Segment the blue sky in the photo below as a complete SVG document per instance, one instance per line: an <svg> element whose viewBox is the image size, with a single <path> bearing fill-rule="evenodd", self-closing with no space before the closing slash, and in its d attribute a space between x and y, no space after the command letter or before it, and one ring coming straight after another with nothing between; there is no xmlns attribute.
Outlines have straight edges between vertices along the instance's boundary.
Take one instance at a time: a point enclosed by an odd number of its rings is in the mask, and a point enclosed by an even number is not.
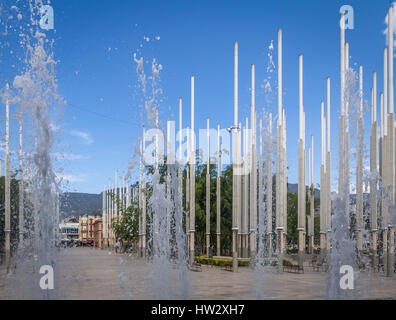
<svg viewBox="0 0 396 320"><path fill-rule="evenodd" d="M260 86L268 76L266 72L268 47L273 40L275 50L273 59L277 62L277 28L283 28L283 66L284 106L287 118L287 149L289 182L297 182L298 94L298 54L304 54L304 104L306 115L307 150L311 133L315 136L315 182L319 183L320 145L320 102L325 99L326 77L332 78L332 125L333 181L336 177L337 136L339 104L339 8L346 3L354 8L354 30L347 30L346 38L350 43L351 66L364 65L364 97L369 100L369 91L372 85L372 71L378 71L378 95L382 88L382 56L385 43L384 20L390 1L280 0L274 1L191 1L54 0L55 30L46 31L55 39L54 54L59 62L56 67L60 93L67 102L62 124L63 132L55 151L67 154L62 164L64 174L70 181L66 190L98 193L113 175L115 168L124 173L133 154L134 146L140 133L143 118L141 93L138 85L133 53L137 53L150 63L154 57L162 66L160 86L163 92L160 108L161 121L178 119L178 96L184 100L183 120L184 126L190 122L190 75L195 75L196 128L206 128L206 117L211 117L212 128L219 122L222 128L233 124L233 41L239 41L239 116L241 120L250 113L250 64L256 64L256 108L277 112L276 99L277 75L272 73L271 84L274 104L269 102ZM11 57L0 61L0 82L12 81L18 68L10 68ZM16 44L11 31L2 41L1 52L10 50L4 43ZM366 114L365 128L369 127L370 115ZM14 133L17 127L14 123L11 129ZM6 1L4 6L11 5L11 1ZM150 66L145 64L146 73ZM24 2L17 1L17 6Z"/></svg>

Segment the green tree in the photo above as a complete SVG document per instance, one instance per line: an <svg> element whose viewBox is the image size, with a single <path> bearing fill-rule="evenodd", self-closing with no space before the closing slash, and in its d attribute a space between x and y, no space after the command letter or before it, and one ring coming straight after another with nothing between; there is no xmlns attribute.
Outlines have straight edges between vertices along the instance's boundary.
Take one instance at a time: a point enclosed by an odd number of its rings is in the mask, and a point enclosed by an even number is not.
<svg viewBox="0 0 396 320"><path fill-rule="evenodd" d="M121 210L121 219L113 218L111 225L114 232L116 239L120 238L127 242L137 242L139 238L139 218L141 214L141 210L138 206L138 202L133 202L132 205L125 209L122 209L122 206L120 206Z"/></svg>

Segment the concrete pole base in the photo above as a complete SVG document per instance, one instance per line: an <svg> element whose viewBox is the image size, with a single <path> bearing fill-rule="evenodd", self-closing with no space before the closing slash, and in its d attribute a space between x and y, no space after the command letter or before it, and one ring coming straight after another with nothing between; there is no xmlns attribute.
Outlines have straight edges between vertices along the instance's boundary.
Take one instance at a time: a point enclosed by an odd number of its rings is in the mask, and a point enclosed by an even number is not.
<svg viewBox="0 0 396 320"><path fill-rule="evenodd" d="M242 235L242 240L241 257L244 258L248 258L248 235L244 235L246 234Z"/></svg>
<svg viewBox="0 0 396 320"><path fill-rule="evenodd" d="M304 232L303 230L299 230L298 248L298 264L301 268L303 266L305 249L305 241Z"/></svg>
<svg viewBox="0 0 396 320"><path fill-rule="evenodd" d="M377 270L378 263L377 254L377 233L376 231L372 231L371 236L371 255L372 269L375 273Z"/></svg>
<svg viewBox="0 0 396 320"><path fill-rule="evenodd" d="M237 249L238 247L237 252L237 256L240 257L241 257L242 253L242 236L243 235L239 234L237 236L237 244L238 242Z"/></svg>
<svg viewBox="0 0 396 320"><path fill-rule="evenodd" d="M190 250L189 255L189 264L192 265L194 263L195 259L195 252Z"/></svg>
<svg viewBox="0 0 396 320"><path fill-rule="evenodd" d="M237 252L238 244L238 240L239 234L238 236L237 230L233 230L233 235L232 244L233 248L232 264L233 272L237 272L238 270L238 256Z"/></svg>
<svg viewBox="0 0 396 320"><path fill-rule="evenodd" d="M209 257L210 255L210 235L206 234L206 256Z"/></svg>
<svg viewBox="0 0 396 320"><path fill-rule="evenodd" d="M281 273L283 272L283 263L284 255L285 239L284 235L283 230L279 230L278 233L278 272Z"/></svg>
<svg viewBox="0 0 396 320"><path fill-rule="evenodd" d="M363 236L361 231L359 230L357 234L357 248L359 252L360 253L361 253L363 249Z"/></svg>
<svg viewBox="0 0 396 320"><path fill-rule="evenodd" d="M389 277L393 277L394 273L393 269L394 265L394 257L393 253L389 252L387 254L387 268L386 276Z"/></svg>
<svg viewBox="0 0 396 320"><path fill-rule="evenodd" d="M272 249L272 242L271 235L268 235L267 246L268 257L271 257L273 252Z"/></svg>
<svg viewBox="0 0 396 320"><path fill-rule="evenodd" d="M232 265L233 269L233 272L237 272L238 270L238 258L235 252L233 255Z"/></svg>
<svg viewBox="0 0 396 320"><path fill-rule="evenodd" d="M326 235L325 233L321 233L320 236L320 255L321 257L325 257L327 254Z"/></svg>
<svg viewBox="0 0 396 320"><path fill-rule="evenodd" d="M194 263L195 259L195 231L190 231L189 248L189 260L191 266Z"/></svg>
<svg viewBox="0 0 396 320"><path fill-rule="evenodd" d="M312 236L314 235L310 236L309 243L309 252L310 254L314 254L314 236Z"/></svg>
<svg viewBox="0 0 396 320"><path fill-rule="evenodd" d="M217 256L221 256L220 240L220 235L217 235L217 247L216 245L217 249Z"/></svg>
<svg viewBox="0 0 396 320"><path fill-rule="evenodd" d="M388 272L387 276L389 277L393 277L394 273L394 229L395 228L391 227L389 229L388 242L389 240L388 253L388 260L387 258L388 266Z"/></svg>
<svg viewBox="0 0 396 320"><path fill-rule="evenodd" d="M377 250L372 250L371 255L372 266L372 270L375 272L377 271L378 261L377 254Z"/></svg>
<svg viewBox="0 0 396 320"><path fill-rule="evenodd" d="M301 267L303 267L304 259L305 255L303 251L298 251L298 265Z"/></svg>
<svg viewBox="0 0 396 320"><path fill-rule="evenodd" d="M143 235L142 244L142 251L141 253L143 258L146 258L146 237L147 236Z"/></svg>
<svg viewBox="0 0 396 320"><path fill-rule="evenodd" d="M9 270L11 259L10 242L10 231L8 230L6 231L5 232L5 265L7 268L7 273Z"/></svg>
<svg viewBox="0 0 396 320"><path fill-rule="evenodd" d="M278 271L279 273L283 273L283 265L284 253L279 253L278 258Z"/></svg>
<svg viewBox="0 0 396 320"><path fill-rule="evenodd" d="M389 276L388 269L388 252L383 252L382 260L382 264L384 269L384 274L385 276Z"/></svg>

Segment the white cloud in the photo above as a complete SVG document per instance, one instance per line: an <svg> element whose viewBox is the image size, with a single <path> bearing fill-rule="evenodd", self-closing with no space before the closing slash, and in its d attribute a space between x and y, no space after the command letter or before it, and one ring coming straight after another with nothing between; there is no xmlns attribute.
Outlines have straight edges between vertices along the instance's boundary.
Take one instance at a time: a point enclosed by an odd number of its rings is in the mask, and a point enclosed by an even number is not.
<svg viewBox="0 0 396 320"><path fill-rule="evenodd" d="M392 9L393 18L392 16L393 28L393 33L396 34L396 2L393 2L392 4L393 10ZM385 41L387 46L388 44L388 35L387 37L388 31L388 10L387 13L385 17L384 22L386 25L386 27L383 33L385 36ZM396 39L394 39L394 48L396 44Z"/></svg>
<svg viewBox="0 0 396 320"><path fill-rule="evenodd" d="M63 181L71 183L76 182L85 182L86 180L83 176L79 175L68 174L58 173L57 175L58 179L62 179Z"/></svg>
<svg viewBox="0 0 396 320"><path fill-rule="evenodd" d="M82 139L83 139L84 143L87 144L92 144L94 141L90 135L89 133L81 131L75 130L73 130L69 132L70 135L78 137Z"/></svg>
<svg viewBox="0 0 396 320"><path fill-rule="evenodd" d="M68 161L83 160L91 158L88 156L78 154L59 152L55 152L51 154L51 156L58 160L64 160Z"/></svg>

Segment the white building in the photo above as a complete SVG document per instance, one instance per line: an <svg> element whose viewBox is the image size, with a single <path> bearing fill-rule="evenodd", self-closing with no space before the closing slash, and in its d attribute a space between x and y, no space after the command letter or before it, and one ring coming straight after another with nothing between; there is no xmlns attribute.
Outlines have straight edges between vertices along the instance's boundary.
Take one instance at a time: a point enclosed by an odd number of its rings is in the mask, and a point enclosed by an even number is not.
<svg viewBox="0 0 396 320"><path fill-rule="evenodd" d="M78 232L79 228L79 223L67 222L63 222L59 224L59 228L61 237L61 241L67 241L78 240L79 234Z"/></svg>

